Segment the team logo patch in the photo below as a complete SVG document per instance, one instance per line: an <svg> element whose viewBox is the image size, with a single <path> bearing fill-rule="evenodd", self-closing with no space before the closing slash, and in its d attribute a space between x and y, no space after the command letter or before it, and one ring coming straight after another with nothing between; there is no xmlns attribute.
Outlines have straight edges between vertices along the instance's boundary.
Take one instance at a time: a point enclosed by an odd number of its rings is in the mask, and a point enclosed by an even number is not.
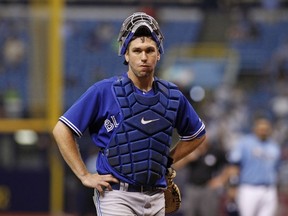
<svg viewBox="0 0 288 216"><path fill-rule="evenodd" d="M104 123L104 127L106 128L107 132L109 132L113 130L113 129L118 127L119 125L119 124L116 119L114 115L113 114L110 118L105 120Z"/></svg>

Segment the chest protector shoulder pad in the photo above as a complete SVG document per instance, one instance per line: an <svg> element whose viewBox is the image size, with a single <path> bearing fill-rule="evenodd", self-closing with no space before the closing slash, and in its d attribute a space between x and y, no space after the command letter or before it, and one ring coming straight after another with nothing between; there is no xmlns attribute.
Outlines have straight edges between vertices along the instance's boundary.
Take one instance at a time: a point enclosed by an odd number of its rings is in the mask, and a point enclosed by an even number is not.
<svg viewBox="0 0 288 216"><path fill-rule="evenodd" d="M180 93L177 87L171 83L166 81L155 79L154 86L155 95L148 97L134 92L134 86L130 79L125 77L120 77L113 85L114 92L118 103L121 108L123 119L119 124L106 150L106 153L109 164L121 175L132 180L137 184L146 185L153 185L165 174L168 157L170 150L172 132L175 124L177 111L179 104Z"/></svg>

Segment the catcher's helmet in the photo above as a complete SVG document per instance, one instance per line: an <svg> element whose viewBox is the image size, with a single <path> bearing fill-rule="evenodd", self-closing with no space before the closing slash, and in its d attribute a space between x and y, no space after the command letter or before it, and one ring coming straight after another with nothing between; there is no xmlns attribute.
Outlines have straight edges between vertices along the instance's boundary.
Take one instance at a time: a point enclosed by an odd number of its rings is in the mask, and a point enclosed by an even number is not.
<svg viewBox="0 0 288 216"><path fill-rule="evenodd" d="M164 39L163 35L160 30L160 28L156 20L152 17L143 12L137 12L126 18L122 25L118 38L119 46L119 53L118 51L119 56L120 56L124 55L129 44L133 36L142 36L151 35L157 44L159 51L161 54L164 52L163 47L163 39Z"/></svg>

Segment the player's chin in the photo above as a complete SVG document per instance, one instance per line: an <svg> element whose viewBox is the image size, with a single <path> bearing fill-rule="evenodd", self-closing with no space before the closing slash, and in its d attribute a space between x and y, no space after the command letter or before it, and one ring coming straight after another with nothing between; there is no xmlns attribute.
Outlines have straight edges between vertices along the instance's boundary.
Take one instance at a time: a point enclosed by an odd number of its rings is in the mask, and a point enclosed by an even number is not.
<svg viewBox="0 0 288 216"><path fill-rule="evenodd" d="M144 77L142 78L146 77L150 77L152 74L152 72L140 72L139 75L139 77Z"/></svg>
<svg viewBox="0 0 288 216"><path fill-rule="evenodd" d="M149 75L153 74L153 70L152 69L147 67L148 68L141 68L139 71L139 75L147 77L145 76L151 76Z"/></svg>

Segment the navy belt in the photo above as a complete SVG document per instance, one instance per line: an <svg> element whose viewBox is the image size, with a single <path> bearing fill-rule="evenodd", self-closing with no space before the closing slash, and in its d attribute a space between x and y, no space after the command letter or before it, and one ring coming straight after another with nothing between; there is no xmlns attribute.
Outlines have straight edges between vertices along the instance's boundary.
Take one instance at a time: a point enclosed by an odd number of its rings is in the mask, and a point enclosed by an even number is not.
<svg viewBox="0 0 288 216"><path fill-rule="evenodd" d="M113 190L117 190L131 192L149 192L159 190L161 189L159 187L151 186L134 185L122 182L119 183L117 183L111 184L111 186Z"/></svg>
<svg viewBox="0 0 288 216"><path fill-rule="evenodd" d="M249 185L256 186L271 187L275 185L271 183L243 183L243 185Z"/></svg>
<svg viewBox="0 0 288 216"><path fill-rule="evenodd" d="M252 185L256 186L260 186L269 187L273 186L273 184L269 183L256 183Z"/></svg>

